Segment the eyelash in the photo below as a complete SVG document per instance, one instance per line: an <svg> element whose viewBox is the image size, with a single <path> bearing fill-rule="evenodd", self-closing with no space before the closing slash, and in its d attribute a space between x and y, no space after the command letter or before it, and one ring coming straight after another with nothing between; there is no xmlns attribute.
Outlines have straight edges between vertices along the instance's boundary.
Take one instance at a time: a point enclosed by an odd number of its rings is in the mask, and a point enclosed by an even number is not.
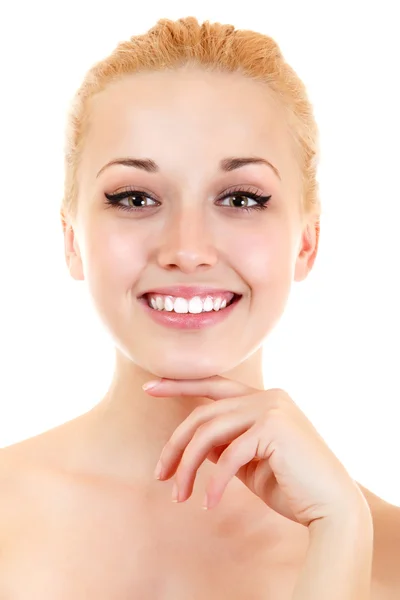
<svg viewBox="0 0 400 600"><path fill-rule="evenodd" d="M147 208L152 208L150 207L129 207L119 203L124 199L133 196L138 196L147 197L155 202L159 202L146 192L135 189L130 189L114 194L104 193L107 199L105 203L109 206L130 212L135 211L141 211ZM227 208L231 208L231 210L250 212L254 210L263 210L268 208L268 203L272 195L267 196L257 193L244 190L240 188L231 191L217 200L221 201L232 196L239 196L247 197L257 202L256 205L249 207L224 207Z"/></svg>

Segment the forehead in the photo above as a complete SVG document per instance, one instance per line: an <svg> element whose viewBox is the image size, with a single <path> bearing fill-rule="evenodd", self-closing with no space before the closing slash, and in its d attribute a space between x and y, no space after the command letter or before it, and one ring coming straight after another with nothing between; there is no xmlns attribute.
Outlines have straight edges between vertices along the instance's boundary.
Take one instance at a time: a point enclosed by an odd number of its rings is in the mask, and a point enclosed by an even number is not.
<svg viewBox="0 0 400 600"><path fill-rule="evenodd" d="M238 73L209 72L193 68L168 71L133 74L111 84L92 99L90 106L89 125L82 158L88 168L98 171L106 162L117 157L127 156L150 157L164 170L178 170L196 159L206 166L214 167L224 156L253 154L263 156L275 164L282 173L291 154L291 139L282 108L265 84L251 80Z"/></svg>

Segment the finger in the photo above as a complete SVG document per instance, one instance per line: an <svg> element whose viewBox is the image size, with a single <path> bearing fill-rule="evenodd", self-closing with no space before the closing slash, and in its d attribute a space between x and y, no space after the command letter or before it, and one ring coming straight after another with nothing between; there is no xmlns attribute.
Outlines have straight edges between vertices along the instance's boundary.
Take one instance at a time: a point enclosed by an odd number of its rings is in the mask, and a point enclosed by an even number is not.
<svg viewBox="0 0 400 600"><path fill-rule="evenodd" d="M148 393L153 396L191 396L193 395L218 400L224 398L247 395L255 392L266 391L251 387L240 382L219 376L214 376L202 379L180 380L162 378L155 386L149 389L142 388Z"/></svg>
<svg viewBox="0 0 400 600"><path fill-rule="evenodd" d="M229 482L242 470L243 472L240 479L245 482L247 478L245 472L249 463L257 456L258 436L254 427L251 427L244 432L231 443L221 455L219 460L216 464L216 470L206 489L207 505L208 508L215 507L219 502Z"/></svg>
<svg viewBox="0 0 400 600"><path fill-rule="evenodd" d="M196 407L184 421L179 424L166 444L163 449L160 456L160 461L162 465L162 474L161 479L166 480L173 476L178 466L184 452L186 448L198 429L211 420L223 415L234 412L242 403L242 399L224 399L219 402Z"/></svg>
<svg viewBox="0 0 400 600"><path fill-rule="evenodd" d="M195 434L188 444L183 453L176 472L176 476L175 480L179 491L179 501L185 501L192 493L195 479L197 471L208 455L214 448L224 444L230 443L250 427L252 423L250 420L243 421L243 415L232 413L228 415L222 415L204 424L196 430Z"/></svg>

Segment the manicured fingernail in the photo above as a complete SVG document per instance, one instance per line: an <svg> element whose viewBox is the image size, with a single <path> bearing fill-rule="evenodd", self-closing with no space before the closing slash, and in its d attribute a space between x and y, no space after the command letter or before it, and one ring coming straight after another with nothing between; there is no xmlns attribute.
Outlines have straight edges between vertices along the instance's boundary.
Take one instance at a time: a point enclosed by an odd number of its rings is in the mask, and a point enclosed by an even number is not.
<svg viewBox="0 0 400 600"><path fill-rule="evenodd" d="M161 460L159 460L156 467L154 474L154 475L156 479L161 479L161 475L163 467Z"/></svg>
<svg viewBox="0 0 400 600"><path fill-rule="evenodd" d="M142 389L147 390L151 389L158 385L159 384L161 380L152 380L142 385Z"/></svg>
<svg viewBox="0 0 400 600"><path fill-rule="evenodd" d="M173 485L172 496L172 502L178 502L178 498L179 492L178 487L176 481Z"/></svg>

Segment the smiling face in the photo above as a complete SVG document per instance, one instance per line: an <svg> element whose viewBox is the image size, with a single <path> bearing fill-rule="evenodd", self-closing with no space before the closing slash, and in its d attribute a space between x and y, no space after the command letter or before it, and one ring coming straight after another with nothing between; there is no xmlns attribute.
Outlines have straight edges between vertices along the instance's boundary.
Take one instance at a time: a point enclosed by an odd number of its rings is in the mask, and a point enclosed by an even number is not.
<svg viewBox="0 0 400 600"><path fill-rule="evenodd" d="M134 74L110 85L92 100L90 120L78 174L78 217L74 229L66 232L66 250L71 275L77 279L85 279L100 316L122 354L139 367L159 376L178 378L201 378L229 371L253 355L282 315L289 295L292 281L305 278L315 258L315 239L305 235L302 225L300 203L300 174L293 150L293 143L282 112L265 86L237 74L211 73L191 68L167 72ZM154 321L137 296L155 288L180 284L214 287L241 294L242 298L226 318L211 326L195 329L170 328ZM120 203L129 210L109 205L106 196L127 190L140 192L142 196L123 198ZM130 164L108 164L119 159L151 159L150 167L146 170ZM259 157L270 163L230 164L225 161L233 157ZM265 209L256 209L258 202L244 194L249 193L270 197Z"/></svg>

